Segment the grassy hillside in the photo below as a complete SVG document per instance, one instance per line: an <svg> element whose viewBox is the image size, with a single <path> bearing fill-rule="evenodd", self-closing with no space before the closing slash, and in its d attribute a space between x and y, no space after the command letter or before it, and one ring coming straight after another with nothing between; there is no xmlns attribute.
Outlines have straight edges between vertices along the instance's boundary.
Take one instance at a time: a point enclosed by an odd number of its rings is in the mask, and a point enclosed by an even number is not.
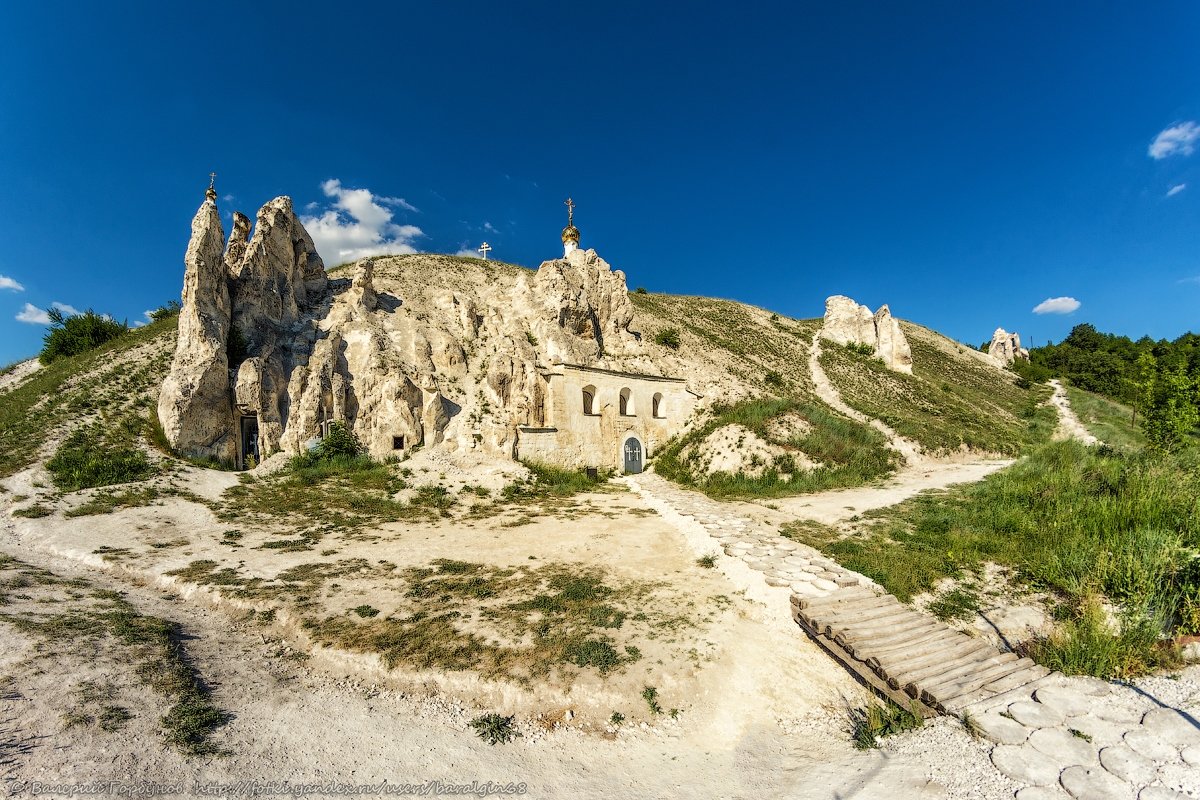
<svg viewBox="0 0 1200 800"><path fill-rule="evenodd" d="M1146 438L1140 427L1134 421L1132 408L1091 392L1067 386L1067 394L1072 408L1084 426L1101 441L1115 448L1122 449L1141 449L1147 444Z"/></svg>
<svg viewBox="0 0 1200 800"><path fill-rule="evenodd" d="M889 370L878 360L832 344L822 346L821 365L847 405L888 424L901 435L915 441L931 452L952 452L964 446L972 450L1013 455L1046 438L1056 424L1052 410L1039 406L1050 395L1047 387L1020 388L1013 374L1000 370L969 349L916 324L901 323L914 356L912 376Z"/></svg>
<svg viewBox="0 0 1200 800"><path fill-rule="evenodd" d="M101 448L126 446L142 434L146 422L154 416L159 386L167 373L174 350L176 316L135 329L91 352L58 359L15 387L0 394L0 477L7 477L48 455L47 444L56 442L64 430L92 426L92 439Z"/></svg>

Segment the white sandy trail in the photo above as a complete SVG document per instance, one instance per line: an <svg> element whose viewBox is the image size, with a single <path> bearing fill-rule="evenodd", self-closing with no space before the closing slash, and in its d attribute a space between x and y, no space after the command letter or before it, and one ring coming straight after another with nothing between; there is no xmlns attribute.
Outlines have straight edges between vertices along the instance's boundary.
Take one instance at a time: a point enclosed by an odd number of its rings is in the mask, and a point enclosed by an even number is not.
<svg viewBox="0 0 1200 800"><path fill-rule="evenodd" d="M1055 389L1050 401L1055 406L1059 417L1059 428L1057 434L1060 438L1074 438L1089 446L1099 444L1099 440L1086 429L1071 407L1065 388L1057 378L1048 382Z"/></svg>

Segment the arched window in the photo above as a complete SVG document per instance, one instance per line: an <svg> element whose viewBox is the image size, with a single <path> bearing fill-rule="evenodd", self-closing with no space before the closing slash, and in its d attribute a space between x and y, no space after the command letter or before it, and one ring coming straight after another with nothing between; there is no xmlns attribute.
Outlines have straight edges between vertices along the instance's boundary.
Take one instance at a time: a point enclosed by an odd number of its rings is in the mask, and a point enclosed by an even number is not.
<svg viewBox="0 0 1200 800"><path fill-rule="evenodd" d="M627 387L620 390L619 399L619 413L623 416L634 416L635 412L631 390Z"/></svg>
<svg viewBox="0 0 1200 800"><path fill-rule="evenodd" d="M595 409L595 401L596 387L592 385L584 386L582 391L583 405L583 411L584 415L592 415L596 413Z"/></svg>
<svg viewBox="0 0 1200 800"><path fill-rule="evenodd" d="M657 418L663 418L665 417L663 405L663 395L660 393L654 393L652 400L652 417Z"/></svg>

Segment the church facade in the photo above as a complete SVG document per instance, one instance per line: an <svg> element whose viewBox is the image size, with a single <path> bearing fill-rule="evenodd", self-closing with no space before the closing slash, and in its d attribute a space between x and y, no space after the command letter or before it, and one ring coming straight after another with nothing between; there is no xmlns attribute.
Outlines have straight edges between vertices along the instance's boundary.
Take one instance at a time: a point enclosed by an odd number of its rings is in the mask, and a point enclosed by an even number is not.
<svg viewBox="0 0 1200 800"><path fill-rule="evenodd" d="M635 473L642 471L646 462L669 438L682 430L691 416L700 396L688 389L683 379L614 371L578 365L561 364L541 374L544 384L543 427L518 427L516 458L569 468L592 467Z"/></svg>

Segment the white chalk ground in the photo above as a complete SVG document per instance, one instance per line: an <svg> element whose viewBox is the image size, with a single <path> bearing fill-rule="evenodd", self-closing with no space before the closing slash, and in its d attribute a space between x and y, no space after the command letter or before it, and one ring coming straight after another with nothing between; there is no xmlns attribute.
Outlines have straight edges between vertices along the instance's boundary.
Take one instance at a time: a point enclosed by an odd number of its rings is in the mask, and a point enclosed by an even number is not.
<svg viewBox="0 0 1200 800"><path fill-rule="evenodd" d="M1048 382L1055 389L1050 401L1057 410L1059 417L1059 426L1056 434L1056 438L1072 438L1077 439L1087 445L1094 445L1099 443L1098 438L1091 434L1081 422L1071 407L1065 388L1057 378Z"/></svg>
<svg viewBox="0 0 1200 800"><path fill-rule="evenodd" d="M24 381L41 368L41 362L36 358L17 363L12 370L0 376L0 394L20 385Z"/></svg>
<svg viewBox="0 0 1200 800"><path fill-rule="evenodd" d="M80 681L99 678L138 687L116 653L46 661L35 656L34 641L5 624L0 631L0 774L6 780L51 782L137 779L193 782L286 779L296 782L519 781L529 784L529 797L811 797L910 798L1011 796L1011 788L987 763L986 749L945 722L924 733L949 740L944 746L897 755L888 749L861 753L850 747L844 711L863 702L862 689L782 617L751 599L739 600L740 614L704 634L714 642L714 661L699 668L685 662L658 666L663 676L677 670L684 700L666 687L663 699L685 708L679 719L642 719L630 702L626 722L615 734L596 726L586 731L571 722L546 732L531 715L519 716L524 736L508 746L488 747L466 725L487 707L463 702L452 693L425 691L409 682L399 687L360 659L325 657L319 652L303 667L280 657L280 634L210 605L200 592L187 599L161 582L151 546L145 558L117 565L101 561L90 550L120 540L138 550L166 534L151 523L157 513L180 533L178 500L168 505L70 521L16 520L5 514L0 529L0 551L68 577L86 577L98 586L122 590L141 612L179 621L191 638L185 643L198 669L213 686L215 701L235 717L213 737L229 756L185 759L160 741L155 720L164 712L145 691L129 705L138 714L125 730L111 734L80 726L64 730L62 718ZM557 533L556 556L611 562L622 571L678 570L695 559L693 549L658 516L543 522L509 530L496 546L520 554ZM461 550L463 532L442 528L427 531L429 552ZM619 528L648 547L621 564L612 532ZM708 569L690 582L722 584L735 598L739 588ZM193 535L188 559L208 555L200 535ZM641 507L636 495L620 495L620 504ZM965 779L971 790L947 792ZM386 555L395 555L384 542L374 544ZM587 706L586 686L577 707Z"/></svg>

